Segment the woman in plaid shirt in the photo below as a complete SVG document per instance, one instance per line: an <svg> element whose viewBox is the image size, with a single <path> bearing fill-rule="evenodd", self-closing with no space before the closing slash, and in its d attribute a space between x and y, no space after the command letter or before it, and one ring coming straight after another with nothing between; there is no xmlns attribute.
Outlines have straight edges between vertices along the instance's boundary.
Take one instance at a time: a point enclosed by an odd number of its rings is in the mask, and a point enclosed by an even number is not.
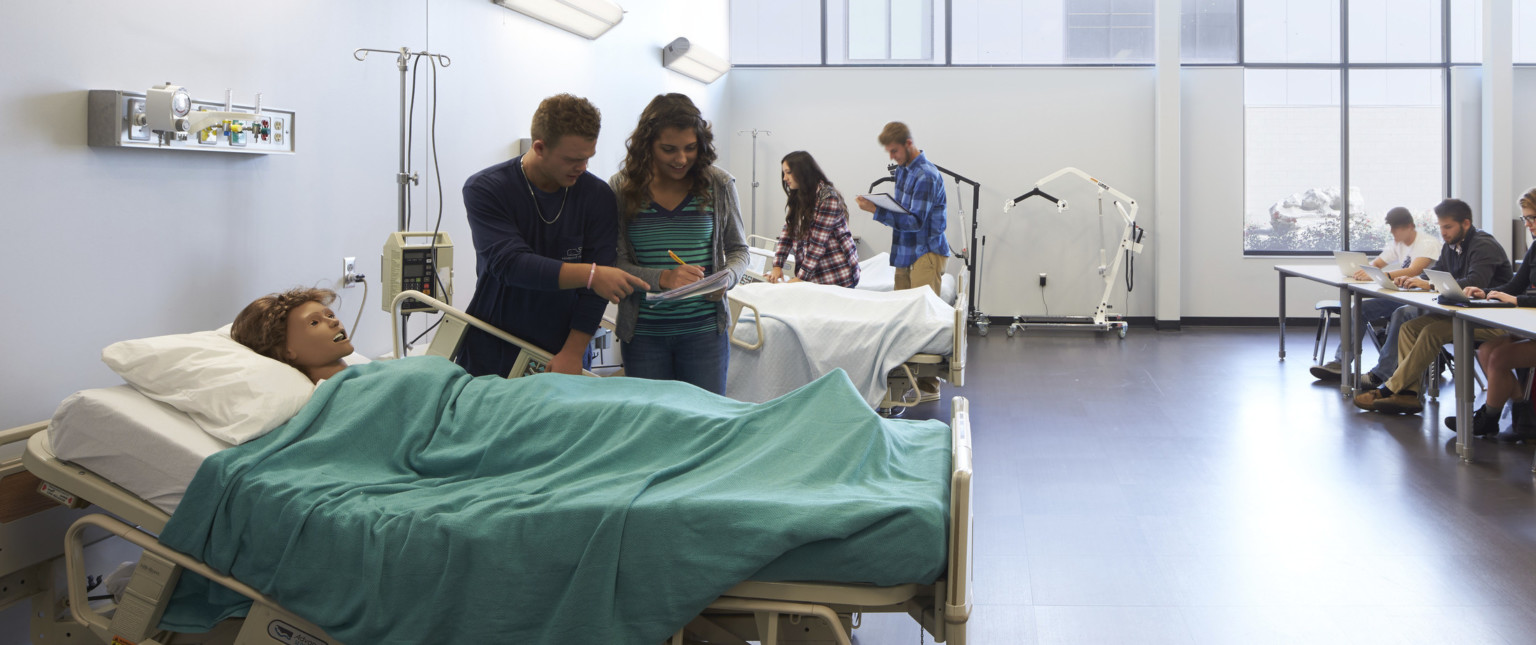
<svg viewBox="0 0 1536 645"><path fill-rule="evenodd" d="M788 255L793 254L796 259L795 277L790 282L802 281L854 288L859 281L860 271L856 246L848 226L848 213L840 194L827 179L812 156L804 151L794 151L785 156L781 162L783 186L788 198L786 221L777 243L775 263L768 276L770 282L780 282L783 278L783 267Z"/></svg>

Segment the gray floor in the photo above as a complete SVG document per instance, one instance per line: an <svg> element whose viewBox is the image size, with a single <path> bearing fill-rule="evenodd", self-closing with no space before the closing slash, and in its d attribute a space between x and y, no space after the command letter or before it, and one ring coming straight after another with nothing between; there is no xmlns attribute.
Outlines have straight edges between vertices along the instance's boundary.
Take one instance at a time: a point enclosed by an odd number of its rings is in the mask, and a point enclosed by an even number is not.
<svg viewBox="0 0 1536 645"><path fill-rule="evenodd" d="M1198 328L1166 333L1137 328L1123 342L1112 335L1049 331L972 338L966 388L946 390L971 400L976 468L976 607L971 622L972 643L1111 644L1536 643L1536 501L1531 470L1534 448L1479 441L1476 462L1461 463L1440 417L1455 410L1450 395L1420 416L1391 417L1357 411L1333 386L1317 385L1309 375L1310 330L1293 330L1290 359L1279 363L1275 330ZM863 645L921 642L910 618L871 616L857 632ZM913 416L948 419L948 404L913 409Z"/></svg>

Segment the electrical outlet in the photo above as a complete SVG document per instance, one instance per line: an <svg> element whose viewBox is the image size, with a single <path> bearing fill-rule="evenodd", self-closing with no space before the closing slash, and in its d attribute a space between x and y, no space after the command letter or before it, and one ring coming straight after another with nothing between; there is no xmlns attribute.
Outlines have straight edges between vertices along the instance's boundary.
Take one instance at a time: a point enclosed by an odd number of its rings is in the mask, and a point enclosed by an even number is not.
<svg viewBox="0 0 1536 645"><path fill-rule="evenodd" d="M356 270L356 257L343 257L343 276L342 280L343 288L351 288L358 282L358 278Z"/></svg>
<svg viewBox="0 0 1536 645"><path fill-rule="evenodd" d="M1039 273L1039 286L1043 288L1047 286L1047 273Z"/></svg>

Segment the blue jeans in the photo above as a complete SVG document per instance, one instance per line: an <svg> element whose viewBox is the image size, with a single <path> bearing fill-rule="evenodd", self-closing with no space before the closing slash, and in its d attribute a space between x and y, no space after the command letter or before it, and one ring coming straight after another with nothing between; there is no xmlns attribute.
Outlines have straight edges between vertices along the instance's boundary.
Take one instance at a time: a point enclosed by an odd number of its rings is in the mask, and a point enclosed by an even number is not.
<svg viewBox="0 0 1536 645"><path fill-rule="evenodd" d="M1392 312L1385 342L1382 347L1377 365L1368 371L1377 378L1378 382L1385 383L1398 368L1398 358L1399 330L1403 323L1424 314L1425 310L1411 306L1401 306Z"/></svg>
<svg viewBox="0 0 1536 645"><path fill-rule="evenodd" d="M729 334L710 331L700 333L672 336L650 336L637 333L622 346L625 375L650 379L683 381L714 393L724 395L726 383L729 354Z"/></svg>
<svg viewBox="0 0 1536 645"><path fill-rule="evenodd" d="M1387 317L1393 314L1403 304L1384 298L1368 298L1363 301L1360 311L1355 312L1354 322L1363 346L1371 342L1364 334L1364 329L1367 322ZM1396 326L1389 326L1387 343L1395 343ZM1342 342L1336 348L1333 360L1337 361L1341 360ZM1383 344L1380 354L1385 355L1389 347L1395 347L1395 345ZM1393 354L1394 368L1396 359L1395 348Z"/></svg>

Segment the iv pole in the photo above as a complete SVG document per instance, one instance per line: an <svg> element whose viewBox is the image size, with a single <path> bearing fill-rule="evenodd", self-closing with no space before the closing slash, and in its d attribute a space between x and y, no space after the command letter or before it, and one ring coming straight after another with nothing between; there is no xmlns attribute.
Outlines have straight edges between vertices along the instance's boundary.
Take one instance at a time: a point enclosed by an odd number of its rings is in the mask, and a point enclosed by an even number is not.
<svg viewBox="0 0 1536 645"><path fill-rule="evenodd" d="M405 232L407 228L406 212L408 184L414 185L418 183L418 176L414 173L407 174L407 127L408 123L407 102L407 78L412 56L418 64L423 56L437 59L445 68L451 65L451 59L446 55L430 53L426 51L412 52L407 47L402 47L397 50L388 50L361 48L354 51L353 56L357 61L364 61L369 52L388 53L397 54L397 68L400 73L400 98L399 169L396 176L397 190L397 231ZM402 312L400 316L400 327L402 334L408 334L406 323L410 312ZM436 240L434 234L432 255L436 258ZM402 345L409 349L410 343L404 341Z"/></svg>
<svg viewBox="0 0 1536 645"><path fill-rule="evenodd" d="M400 101L399 170L396 176L396 182L398 186L398 200L397 231L406 231L407 184L415 185L419 182L415 173L407 174L406 165L408 152L406 148L407 134L407 73L410 68L410 57L416 57L418 63L422 56L437 58L445 68L451 65L451 60L448 56L424 51L412 53L408 48L403 47L397 50L388 50L361 48L354 51L353 57L359 61L364 61L368 52L389 53L397 54L397 67L400 72Z"/></svg>
<svg viewBox="0 0 1536 645"><path fill-rule="evenodd" d="M750 234L756 234L756 218L757 190L760 184L757 179L757 157L756 152L757 138L759 134L770 136L772 135L771 131L754 129L750 130L738 130L737 135L751 133L753 141L752 152L752 209Z"/></svg>

